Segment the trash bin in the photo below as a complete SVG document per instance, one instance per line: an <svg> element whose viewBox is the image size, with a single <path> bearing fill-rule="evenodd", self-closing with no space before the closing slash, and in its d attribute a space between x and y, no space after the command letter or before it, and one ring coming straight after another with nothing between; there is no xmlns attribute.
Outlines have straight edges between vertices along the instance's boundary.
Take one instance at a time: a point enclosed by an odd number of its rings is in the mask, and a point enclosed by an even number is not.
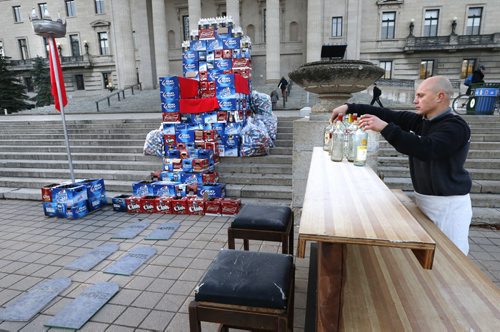
<svg viewBox="0 0 500 332"><path fill-rule="evenodd" d="M496 99L499 93L499 88L476 88L474 91L474 95L470 99L467 106L467 114L486 115L492 115L494 111Z"/></svg>

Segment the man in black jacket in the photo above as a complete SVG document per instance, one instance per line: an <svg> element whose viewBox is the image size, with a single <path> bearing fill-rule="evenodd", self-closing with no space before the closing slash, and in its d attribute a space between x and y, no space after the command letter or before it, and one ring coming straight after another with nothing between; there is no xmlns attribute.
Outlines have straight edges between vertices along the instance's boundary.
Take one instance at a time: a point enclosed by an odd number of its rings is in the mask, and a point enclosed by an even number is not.
<svg viewBox="0 0 500 332"><path fill-rule="evenodd" d="M359 104L348 104L335 108L332 113L332 122L339 113L362 113L359 124L363 129L377 131L398 151L409 156L410 172L415 194L415 200L420 209L437 225L465 255L469 252L468 235L472 214L472 208L469 194L472 182L471 177L464 167L468 152L471 134L468 124L460 117L453 114L449 106L453 90L451 83L447 78L440 76L425 79L417 88L414 103L417 112L396 111Z"/></svg>
<svg viewBox="0 0 500 332"><path fill-rule="evenodd" d="M373 97L371 102L370 105L372 105L376 102L381 106L379 107L383 107L383 106L380 100L380 97L382 93L381 89L379 88L378 87L376 83L374 83L373 90Z"/></svg>

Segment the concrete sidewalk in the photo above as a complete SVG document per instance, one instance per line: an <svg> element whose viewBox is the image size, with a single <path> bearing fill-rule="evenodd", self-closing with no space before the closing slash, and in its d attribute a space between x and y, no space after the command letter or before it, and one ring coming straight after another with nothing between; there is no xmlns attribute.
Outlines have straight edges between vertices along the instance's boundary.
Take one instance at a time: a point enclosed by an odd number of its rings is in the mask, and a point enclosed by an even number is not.
<svg viewBox="0 0 500 332"><path fill-rule="evenodd" d="M133 215L113 211L110 206L75 221L43 217L41 202L8 200L1 200L0 205L0 305L4 306L21 294L45 279L60 277L71 277L72 285L54 300L29 322L0 322L0 330L15 331L47 331L43 324L77 296L88 286L101 281L114 281L120 285L120 291L94 316L83 326L82 331L168 331L183 332L188 330L188 304L193 298L195 288L208 266L221 248L227 248L227 229L231 217L158 215ZM470 234L471 248L470 256L482 270L488 274L496 284L500 286L500 233L493 230L473 227ZM104 269L132 248L142 245L149 245L157 249L157 254L131 276L122 276L102 273ZM88 272L67 270L64 266L88 251L104 243L117 243L121 249ZM294 331L304 331L309 259L294 259L297 266ZM172 220L181 221L181 226L168 241L145 241L144 237L157 227L159 223ZM139 220L151 221L151 225L134 239L123 240L110 238L117 230L130 223ZM250 241L252 251L281 252L279 245L269 242ZM203 323L203 331L217 331L216 324ZM300 218L297 211L295 230L297 235Z"/></svg>

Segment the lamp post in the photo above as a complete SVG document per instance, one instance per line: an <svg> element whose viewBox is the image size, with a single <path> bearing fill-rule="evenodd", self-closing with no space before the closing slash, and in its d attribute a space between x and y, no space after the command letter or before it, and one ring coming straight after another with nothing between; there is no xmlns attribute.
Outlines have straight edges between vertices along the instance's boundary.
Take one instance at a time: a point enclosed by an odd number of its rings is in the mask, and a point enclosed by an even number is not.
<svg viewBox="0 0 500 332"><path fill-rule="evenodd" d="M50 53L51 69L53 73L56 87L58 101L63 124L64 135L68 158L70 174L72 183L74 183L75 179L72 161L71 152L66 125L64 110L63 96L62 94L64 87L64 81L62 77L58 77L60 73L58 68L55 38L60 38L65 36L66 32L66 22L63 23L60 18L54 21L50 17L47 9L46 8L42 19L40 19L37 14L35 8L33 8L30 18L34 31L38 35L47 39ZM62 49L60 44L57 47L61 53ZM63 85L61 88L61 81Z"/></svg>
<svg viewBox="0 0 500 332"><path fill-rule="evenodd" d="M456 31L457 23L457 19L459 18L455 17L454 17L451 25L452 29L452 30L451 34L454 35L456 34L455 29Z"/></svg>
<svg viewBox="0 0 500 332"><path fill-rule="evenodd" d="M414 21L413 17L410 21L409 28L409 35L412 36L413 36L414 26Z"/></svg>

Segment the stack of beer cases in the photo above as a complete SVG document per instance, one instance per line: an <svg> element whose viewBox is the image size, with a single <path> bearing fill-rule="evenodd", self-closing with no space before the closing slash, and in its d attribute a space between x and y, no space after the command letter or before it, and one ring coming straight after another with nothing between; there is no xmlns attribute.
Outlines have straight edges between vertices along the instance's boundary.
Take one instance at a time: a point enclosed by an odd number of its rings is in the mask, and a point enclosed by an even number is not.
<svg viewBox="0 0 500 332"><path fill-rule="evenodd" d="M56 217L73 219L77 219L85 216L90 212L97 210L107 204L106 193L103 179L80 179L72 183L57 183L48 185L41 188L43 205L45 215L51 217Z"/></svg>
<svg viewBox="0 0 500 332"><path fill-rule="evenodd" d="M218 183L219 175L214 169L220 157L238 157L241 140L240 133L245 123L246 117L250 115L249 99L251 79L250 38L242 35L241 28L233 28L231 18L221 17L210 19L200 19L199 28L189 41L183 43L183 77L172 76L160 77L159 81L162 112L162 129L164 141L164 154L162 171L159 175L159 181L140 181L133 184L132 188L133 196L123 195L113 199L114 210L148 213L156 213L230 215L238 212L241 200L225 198L225 184ZM188 107L193 109L182 109Z"/></svg>

